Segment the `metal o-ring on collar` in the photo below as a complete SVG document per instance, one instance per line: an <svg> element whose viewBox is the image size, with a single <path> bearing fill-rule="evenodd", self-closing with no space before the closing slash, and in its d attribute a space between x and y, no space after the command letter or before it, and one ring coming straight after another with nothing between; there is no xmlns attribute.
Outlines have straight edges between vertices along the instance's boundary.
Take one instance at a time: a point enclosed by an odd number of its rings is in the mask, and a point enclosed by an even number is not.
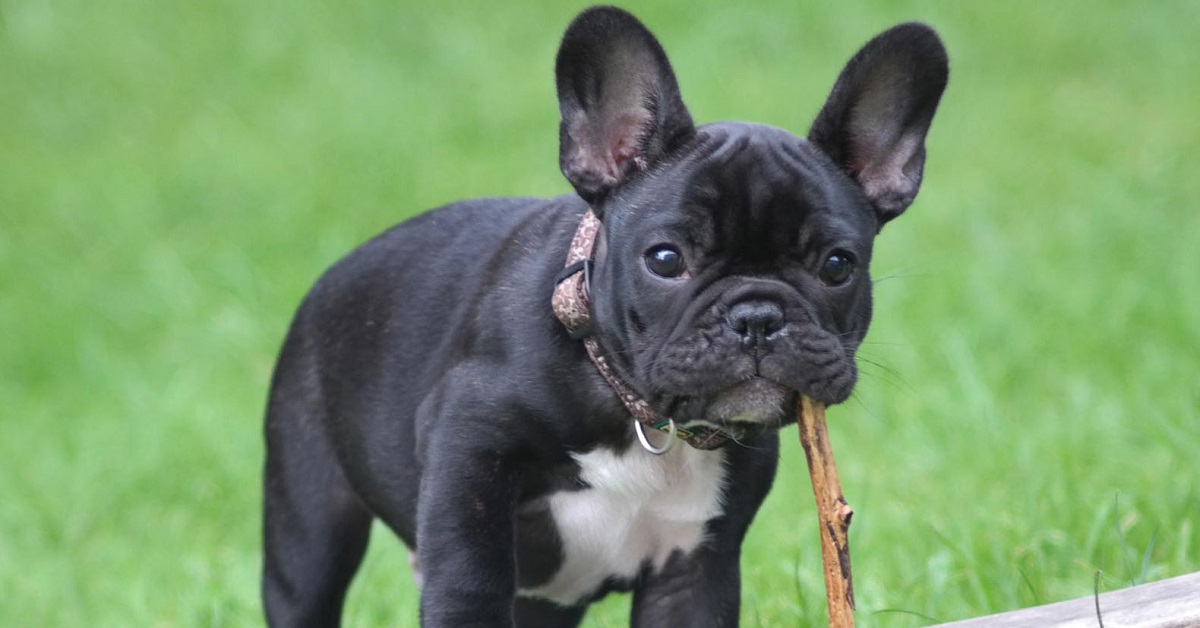
<svg viewBox="0 0 1200 628"><path fill-rule="evenodd" d="M655 455L662 455L671 449L676 439L676 434L677 430L673 419L668 419L669 425L666 444L661 447L656 447L651 444L645 434L643 426L638 420L634 419L633 422L638 439L645 450Z"/></svg>

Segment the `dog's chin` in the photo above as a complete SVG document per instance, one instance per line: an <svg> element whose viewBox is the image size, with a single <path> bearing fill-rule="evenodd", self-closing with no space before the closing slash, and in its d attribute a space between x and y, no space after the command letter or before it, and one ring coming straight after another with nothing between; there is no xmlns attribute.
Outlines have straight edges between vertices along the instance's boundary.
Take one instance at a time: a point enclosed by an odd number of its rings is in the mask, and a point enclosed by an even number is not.
<svg viewBox="0 0 1200 628"><path fill-rule="evenodd" d="M775 428L782 427L790 418L794 420L793 412L788 411L796 404L796 391L761 377L754 377L731 387L717 394L709 404L704 413L704 422L726 428L744 427L748 429Z"/></svg>

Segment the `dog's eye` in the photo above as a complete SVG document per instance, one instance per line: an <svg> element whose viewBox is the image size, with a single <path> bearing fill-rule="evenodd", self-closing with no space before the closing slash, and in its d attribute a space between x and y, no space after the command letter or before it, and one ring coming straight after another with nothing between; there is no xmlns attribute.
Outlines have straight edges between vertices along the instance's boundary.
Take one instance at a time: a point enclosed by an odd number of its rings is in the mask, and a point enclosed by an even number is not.
<svg viewBox="0 0 1200 628"><path fill-rule="evenodd" d="M656 275L666 278L676 278L682 275L685 270L682 254L672 246L663 244L652 247L645 253L644 257L647 268Z"/></svg>
<svg viewBox="0 0 1200 628"><path fill-rule="evenodd" d="M824 262L818 274L820 280L828 286L838 286L847 282L851 277L855 269L855 257L847 251L841 250L834 250Z"/></svg>

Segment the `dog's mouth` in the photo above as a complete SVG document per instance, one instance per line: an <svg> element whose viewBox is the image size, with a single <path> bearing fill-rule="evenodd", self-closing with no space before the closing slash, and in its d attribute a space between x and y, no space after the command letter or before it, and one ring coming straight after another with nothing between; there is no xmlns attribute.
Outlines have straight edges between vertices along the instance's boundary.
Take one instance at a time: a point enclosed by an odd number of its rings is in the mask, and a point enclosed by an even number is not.
<svg viewBox="0 0 1200 628"><path fill-rule="evenodd" d="M795 406L798 392L764 377L756 376L740 382L716 394L707 405L701 418L686 422L684 426L706 425L717 428L738 439L749 432L758 432L765 428L779 428L794 420L794 413L789 410Z"/></svg>

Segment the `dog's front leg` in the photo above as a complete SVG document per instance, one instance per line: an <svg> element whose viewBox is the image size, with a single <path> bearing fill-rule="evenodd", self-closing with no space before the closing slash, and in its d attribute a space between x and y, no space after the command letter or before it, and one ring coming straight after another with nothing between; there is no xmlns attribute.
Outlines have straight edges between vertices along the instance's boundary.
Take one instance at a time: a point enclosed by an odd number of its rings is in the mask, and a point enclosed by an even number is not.
<svg viewBox="0 0 1200 628"><path fill-rule="evenodd" d="M740 576L741 545L748 529L770 488L776 471L779 443L777 433L766 432L736 447L727 448L727 488L723 498L725 513L706 525L707 541L689 553L676 552L658 569L649 568L642 574L634 591L631 626L645 628L672 627L736 627L739 620L741 587Z"/></svg>
<svg viewBox="0 0 1200 628"><path fill-rule="evenodd" d="M421 620L424 627L508 627L513 625L513 603L515 592L514 514L517 476L514 468L502 450L472 434L467 421L458 421L453 425L442 425L429 448L419 500L417 551L424 579L421 601Z"/></svg>
<svg viewBox="0 0 1200 628"><path fill-rule="evenodd" d="M737 627L739 618L740 604L740 587L739 552L736 547L722 551L709 547L701 547L687 556L676 552L661 569L643 574L634 591L631 619L631 627L650 628L666 627L693 628Z"/></svg>

